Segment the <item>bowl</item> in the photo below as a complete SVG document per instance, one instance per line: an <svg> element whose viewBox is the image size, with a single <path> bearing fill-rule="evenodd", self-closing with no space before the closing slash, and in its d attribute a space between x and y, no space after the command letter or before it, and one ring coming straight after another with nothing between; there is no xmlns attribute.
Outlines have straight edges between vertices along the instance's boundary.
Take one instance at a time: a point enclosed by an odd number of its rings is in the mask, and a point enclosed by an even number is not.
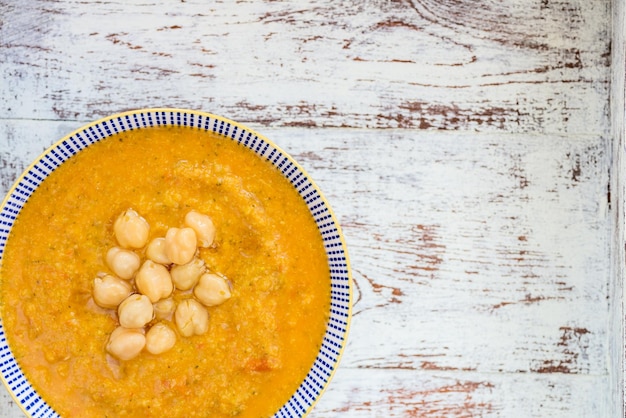
<svg viewBox="0 0 626 418"><path fill-rule="evenodd" d="M0 209L0 266L13 227L24 206L43 181L53 172L83 150L112 135L123 132L161 126L178 126L213 132L250 150L260 159L268 162L289 181L305 203L309 213L321 235L329 271L330 295L328 318L320 349L308 372L295 391L275 413L274 417L303 416L308 414L328 386L337 368L345 346L351 317L352 281L346 244L339 225L328 202L305 170L290 156L270 140L241 124L220 116L198 111L179 109L156 108L124 112L100 119L81 128L61 139L34 161L18 179L5 198ZM0 316L0 377L9 392L27 416L36 417L48 417L59 416L54 406L41 396L28 379L7 340L7 330Z"/></svg>

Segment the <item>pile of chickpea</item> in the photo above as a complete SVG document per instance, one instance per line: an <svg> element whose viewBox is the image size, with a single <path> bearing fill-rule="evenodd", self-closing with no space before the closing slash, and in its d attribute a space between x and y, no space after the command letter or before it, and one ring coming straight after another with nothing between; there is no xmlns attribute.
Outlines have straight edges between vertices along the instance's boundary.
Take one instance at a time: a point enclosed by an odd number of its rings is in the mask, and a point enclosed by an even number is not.
<svg viewBox="0 0 626 418"><path fill-rule="evenodd" d="M102 308L116 310L119 325L110 335L106 347L108 353L120 360L130 360L145 350L153 354L165 353L175 345L178 335L171 325L171 318L182 337L205 334L208 329L209 314L207 308L221 304L231 297L231 283L221 275L210 272L202 259L198 257L198 249L213 246L216 230L210 216L192 210L185 215L183 228L171 227L163 237L159 237L148 242L150 227L147 221L132 209L127 209L115 219L113 230L118 245L107 250L105 260L112 273L100 273L93 282L93 300ZM187 296L178 303L171 297L176 290Z"/></svg>

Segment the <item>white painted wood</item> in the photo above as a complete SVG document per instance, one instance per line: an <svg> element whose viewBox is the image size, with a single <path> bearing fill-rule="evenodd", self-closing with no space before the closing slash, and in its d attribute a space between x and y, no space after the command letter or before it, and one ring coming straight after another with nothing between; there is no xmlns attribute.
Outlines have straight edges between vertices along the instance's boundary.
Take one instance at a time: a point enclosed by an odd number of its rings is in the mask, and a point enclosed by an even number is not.
<svg viewBox="0 0 626 418"><path fill-rule="evenodd" d="M441 371L425 373L412 370L396 370L392 373L384 370L352 370L340 369L336 377L336 386L352 388L348 393L332 389L327 392L310 417L341 417L345 416L357 418L386 417L394 418L413 417L596 417L607 410L611 394L607 392L600 392L606 387L603 377L592 376L517 374L506 374L484 375L471 372L460 374L453 371Z"/></svg>
<svg viewBox="0 0 626 418"><path fill-rule="evenodd" d="M614 1L613 6L613 42L612 55L611 122L612 152L611 181L613 216L612 267L610 293L619 297L612 298L610 308L610 326L609 331L613 338L609 338L609 370L611 374L611 392L614 396L610 403L612 416L626 416L624 389L625 330L624 303L626 299L626 290L624 286L624 279L626 275L625 228L626 230L625 201L626 167L624 157L626 146L625 82L626 74L626 33L625 20L626 6L624 1Z"/></svg>
<svg viewBox="0 0 626 418"><path fill-rule="evenodd" d="M608 131L607 102L609 83L610 0L516 0L479 2L426 0L312 1L237 1L235 5L188 0L173 4L168 0L91 2L28 0L5 0L0 11L3 17L0 91L2 116L12 118L89 120L127 109L151 106L169 106L211 110L239 121L274 126L405 128L490 131L594 133Z"/></svg>
<svg viewBox="0 0 626 418"><path fill-rule="evenodd" d="M491 416L623 417L624 185L624 5L622 0L388 1L296 1L217 3L187 0L175 4L161 0L89 2L0 0L0 194L4 194L21 171L45 148L85 122L123 110L149 106L180 106L213 112L249 124L295 157L318 183L341 221L348 244L356 283L354 313L349 343L337 374L311 417ZM16 418L22 415L4 389L0 389L0 418Z"/></svg>

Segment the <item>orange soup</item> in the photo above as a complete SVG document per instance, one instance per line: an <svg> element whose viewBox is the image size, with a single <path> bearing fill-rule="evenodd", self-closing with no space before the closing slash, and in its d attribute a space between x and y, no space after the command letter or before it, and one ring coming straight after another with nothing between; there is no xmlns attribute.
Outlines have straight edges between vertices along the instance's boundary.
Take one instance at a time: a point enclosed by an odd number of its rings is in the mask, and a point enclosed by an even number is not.
<svg viewBox="0 0 626 418"><path fill-rule="evenodd" d="M25 375L45 400L64 417L196 417L262 417L274 414L296 390L314 361L322 341L328 317L330 298L329 270L321 236L302 198L288 181L272 165L230 139L193 128L155 127L116 134L83 150L52 173L31 196L14 225L6 247L0 275L0 310L9 344ZM157 355L144 351L130 360L119 360L106 352L108 337L119 324L115 310L98 307L93 298L94 277L109 271L105 258L108 249L117 245L112 227L116 217L130 207L150 223L150 238L163 236L169 227L182 225L185 214L192 210L209 214L216 227L215 244L197 252L208 268L228 278L232 296L219 306L208 307L209 323L207 333L186 337L179 334L172 349ZM190 295L181 291L172 297L179 302ZM146 248L132 250L143 258Z"/></svg>

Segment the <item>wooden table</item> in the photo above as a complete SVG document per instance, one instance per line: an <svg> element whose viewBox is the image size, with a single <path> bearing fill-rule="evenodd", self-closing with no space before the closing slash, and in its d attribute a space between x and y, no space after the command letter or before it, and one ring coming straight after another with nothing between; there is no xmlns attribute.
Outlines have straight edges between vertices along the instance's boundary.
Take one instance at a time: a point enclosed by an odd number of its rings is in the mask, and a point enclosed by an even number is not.
<svg viewBox="0 0 626 418"><path fill-rule="evenodd" d="M241 1L229 2L146 0L142 1L0 0L0 190L4 196L23 169L45 148L86 122L125 110L147 107L180 107L207 111L239 121L264 134L297 159L317 182L335 210L348 242L354 277L354 314L348 343L341 365L311 417L498 416L623 417L624 137L624 5L622 0L500 0ZM22 416L5 389L0 389L0 418Z"/></svg>

